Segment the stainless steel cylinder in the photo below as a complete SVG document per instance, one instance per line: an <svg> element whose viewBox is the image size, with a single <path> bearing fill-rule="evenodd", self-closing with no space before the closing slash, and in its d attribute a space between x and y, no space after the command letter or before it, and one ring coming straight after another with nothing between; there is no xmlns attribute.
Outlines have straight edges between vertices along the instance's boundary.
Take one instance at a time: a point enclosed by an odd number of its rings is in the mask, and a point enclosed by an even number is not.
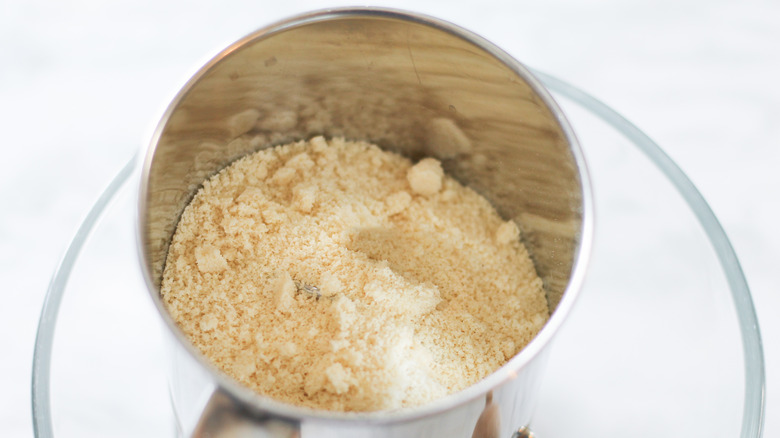
<svg viewBox="0 0 780 438"><path fill-rule="evenodd" d="M172 373L172 395L182 435L217 436L246 429L252 436L507 437L528 423L547 356L548 345L572 305L582 281L592 233L590 190L582 154L570 127L553 99L528 70L500 49L475 34L434 18L393 10L366 8L330 10L307 14L266 27L233 44L205 65L182 89L161 120L147 152L140 190L138 226L139 249L148 289L170 333L175 364ZM369 141L414 159L429 155L439 158L448 173L486 197L504 218L516 220L544 284L552 312L550 320L529 346L488 378L465 390L414 410L354 414L323 412L283 404L251 392L217 370L191 346L164 309L158 292L167 249L182 211L204 180L242 155L271 146L317 135Z"/></svg>

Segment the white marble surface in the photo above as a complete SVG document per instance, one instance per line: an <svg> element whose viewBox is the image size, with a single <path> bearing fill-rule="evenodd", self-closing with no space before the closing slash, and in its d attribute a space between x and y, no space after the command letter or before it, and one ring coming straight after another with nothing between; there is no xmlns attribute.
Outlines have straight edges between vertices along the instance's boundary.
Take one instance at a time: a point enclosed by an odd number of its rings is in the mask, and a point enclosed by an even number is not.
<svg viewBox="0 0 780 438"><path fill-rule="evenodd" d="M316 1L256 2L229 0L220 2L184 1L9 0L0 4L0 113L4 170L0 176L0 273L5 284L0 315L0 437L31 436L30 373L36 324L50 275L84 215L111 178L145 141L165 105L191 73L220 48L256 28L291 14L341 4ZM633 0L555 1L541 2L397 2L391 5L435 15L480 33L528 65L556 75L598 96L648 133L679 163L706 197L731 238L752 289L765 345L768 396L765 437L780 436L780 380L780 293L780 234L774 231L780 210L780 85L780 3L772 1ZM100 246L92 256L110 276L111 246ZM617 414L615 431L626 431L623 436L652 436L623 423ZM88 431L91 416L74 418ZM112 305L109 298L94 305ZM135 429L124 427L127 437Z"/></svg>

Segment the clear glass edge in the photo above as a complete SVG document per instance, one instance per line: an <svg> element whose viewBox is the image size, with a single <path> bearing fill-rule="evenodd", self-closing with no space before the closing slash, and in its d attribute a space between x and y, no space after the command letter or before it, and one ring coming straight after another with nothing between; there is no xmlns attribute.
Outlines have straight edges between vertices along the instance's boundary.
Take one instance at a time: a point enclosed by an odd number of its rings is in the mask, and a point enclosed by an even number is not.
<svg viewBox="0 0 780 438"><path fill-rule="evenodd" d="M711 208L692 182L668 155L648 136L633 124L608 106L585 92L551 75L532 69L532 73L550 90L568 99L592 113L633 142L645 155L672 183L691 209L704 230L715 251L726 276L735 306L739 323L743 348L745 372L745 394L741 434L741 438L761 438L763 431L765 400L765 368L761 337L756 314L747 282L735 252L723 228ZM34 350L32 380L32 406L34 433L39 438L54 437L50 401L50 369L53 343L59 309L70 274L88 238L110 203L136 170L139 155L135 154L112 180L93 206L82 223L53 274L46 294L39 321Z"/></svg>
<svg viewBox="0 0 780 438"><path fill-rule="evenodd" d="M709 205L693 183L676 163L647 135L627 119L599 100L576 87L548 74L532 69L532 71L548 89L568 99L589 111L633 142L646 157L666 176L686 202L704 230L717 255L718 260L725 274L736 310L742 342L745 373L745 392L741 433L741 438L760 438L763 432L765 401L765 367L761 336L756 314L747 281L736 254L722 226Z"/></svg>
<svg viewBox="0 0 780 438"><path fill-rule="evenodd" d="M31 384L33 428L36 437L54 437L51 409L50 384L51 358L58 314L66 286L74 266L84 246L96 225L107 210L108 205L115 199L117 194L134 173L139 156L137 152L124 166L101 194L81 224L53 274L46 293L39 320L34 348L32 378Z"/></svg>

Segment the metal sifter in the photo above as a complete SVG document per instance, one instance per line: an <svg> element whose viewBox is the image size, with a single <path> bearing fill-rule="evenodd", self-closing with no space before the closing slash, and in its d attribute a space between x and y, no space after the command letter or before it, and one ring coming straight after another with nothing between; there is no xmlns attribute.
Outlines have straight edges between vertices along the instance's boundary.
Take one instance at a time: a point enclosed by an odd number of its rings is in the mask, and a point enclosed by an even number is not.
<svg viewBox="0 0 780 438"><path fill-rule="evenodd" d="M138 236L142 267L150 293L168 329L173 360L170 375L171 395L180 436L345 437L521 437L526 431L552 339L570 309L581 286L592 235L592 202L587 174L579 146L565 118L546 90L521 64L481 37L438 19L390 9L354 8L312 12L263 28L228 47L208 63L185 85L166 111L154 135L143 164L139 201ZM504 218L513 220L521 227L524 240L544 283L552 318L534 340L508 363L476 385L422 407L395 412L349 413L322 412L284 404L251 392L217 370L189 343L166 311L159 297L159 285L168 247L180 215L203 181L240 156L260 149L317 135L365 140L414 159L429 155L439 159L449 174L486 197Z"/></svg>

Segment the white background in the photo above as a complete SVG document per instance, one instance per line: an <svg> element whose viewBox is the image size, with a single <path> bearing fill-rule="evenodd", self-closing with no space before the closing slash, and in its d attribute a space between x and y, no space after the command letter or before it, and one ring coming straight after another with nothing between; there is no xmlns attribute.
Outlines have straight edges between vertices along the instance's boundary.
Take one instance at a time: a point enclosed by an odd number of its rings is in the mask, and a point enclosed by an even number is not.
<svg viewBox="0 0 780 438"><path fill-rule="evenodd" d="M32 435L29 387L35 329L49 277L83 217L110 179L146 140L163 109L190 74L219 49L252 30L286 16L342 3L307 2L123 0L21 1L0 1L0 144L3 167L0 177L0 276L2 280L0 312L0 436L23 437ZM774 1L672 0L558 0L542 2L401 2L381 4L432 14L477 32L528 65L567 80L608 103L654 138L685 170L710 203L731 238L752 289L764 341L767 364L768 397L765 437L780 436L780 317L780 233L776 232L780 206L780 25L780 3Z"/></svg>

